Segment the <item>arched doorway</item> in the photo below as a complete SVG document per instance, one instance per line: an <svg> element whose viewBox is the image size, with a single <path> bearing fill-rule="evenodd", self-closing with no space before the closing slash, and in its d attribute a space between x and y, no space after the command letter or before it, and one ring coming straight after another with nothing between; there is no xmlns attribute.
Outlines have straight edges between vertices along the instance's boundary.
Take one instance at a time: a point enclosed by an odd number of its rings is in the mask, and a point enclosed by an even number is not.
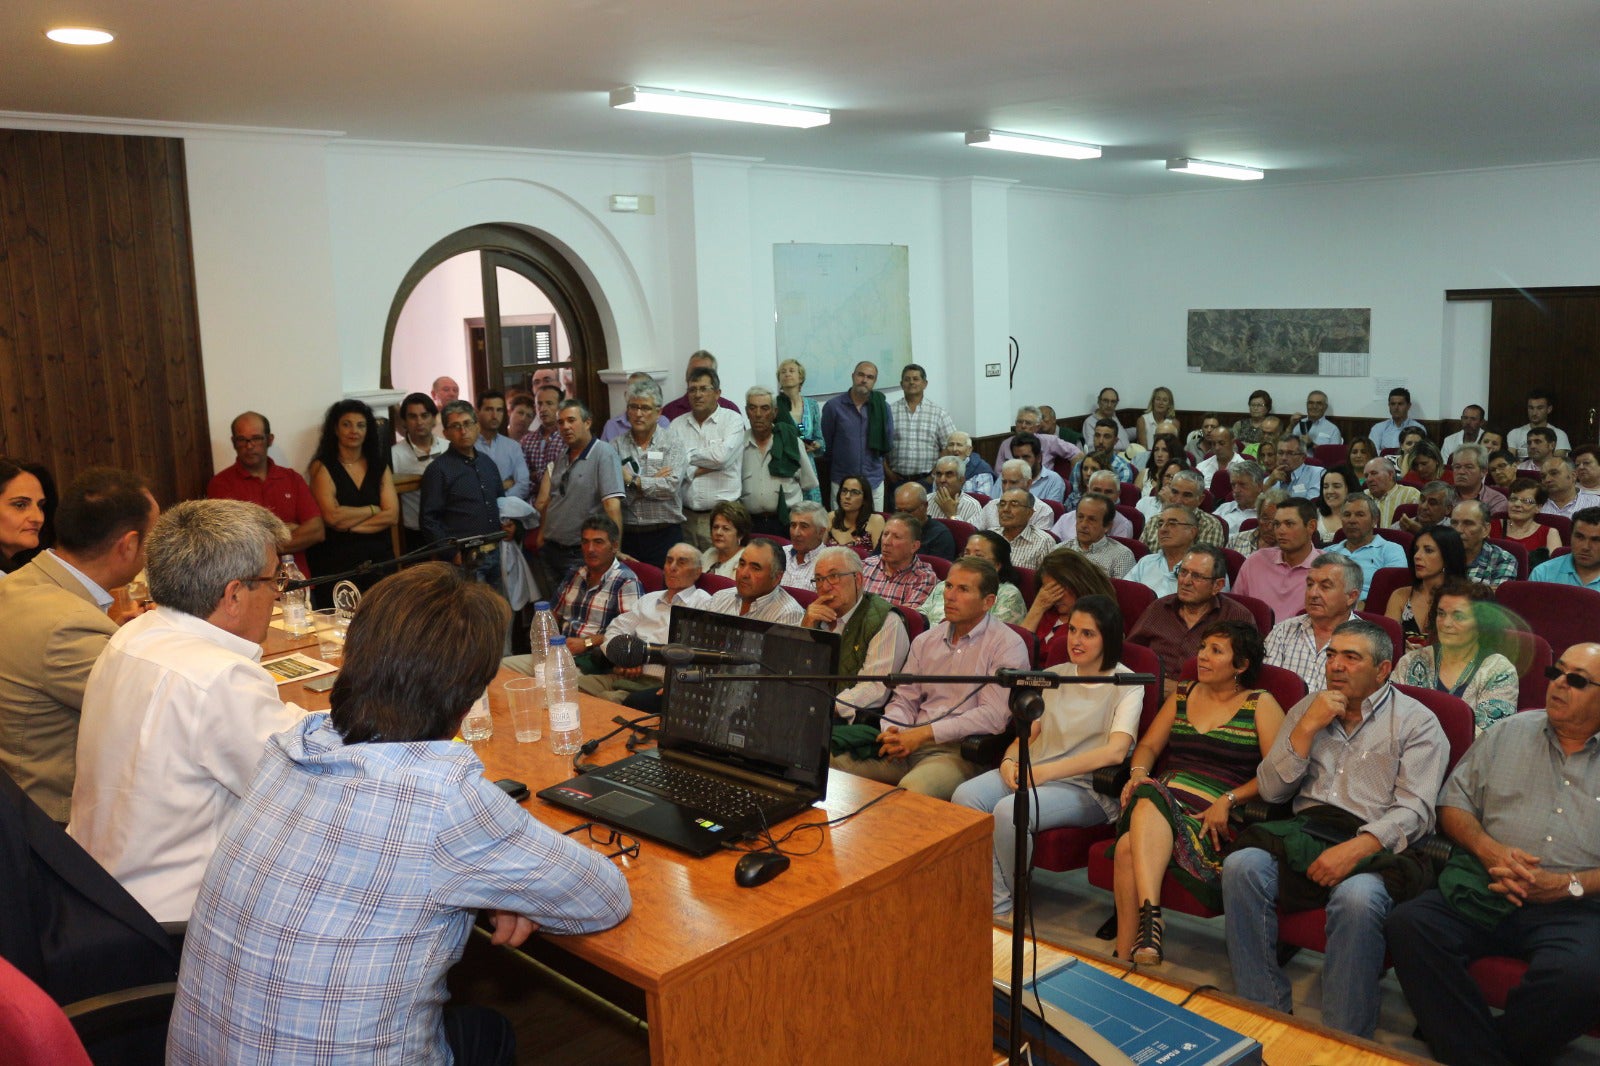
<svg viewBox="0 0 1600 1066"><path fill-rule="evenodd" d="M511 223L472 226L447 236L424 252L405 275L392 301L385 327L380 381L383 388L419 388L416 378L395 386L397 332L404 339L401 320L413 295L435 283L454 284L459 300L439 302L453 320L433 325L444 330L443 343L453 348L458 337L457 361L465 368L464 393L475 397L489 387L509 392L528 390L536 372L554 369L570 394L588 404L598 424L610 416L608 395L597 374L609 364L599 309L577 269L561 250L532 231ZM534 292L533 311L524 305ZM451 272L453 280L435 271Z"/></svg>

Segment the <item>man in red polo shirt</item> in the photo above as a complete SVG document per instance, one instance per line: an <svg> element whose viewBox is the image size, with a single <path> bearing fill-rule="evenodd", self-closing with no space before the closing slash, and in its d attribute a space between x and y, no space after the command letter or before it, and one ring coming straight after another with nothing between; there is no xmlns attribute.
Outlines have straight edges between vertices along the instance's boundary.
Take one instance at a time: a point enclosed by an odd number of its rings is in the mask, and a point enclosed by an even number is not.
<svg viewBox="0 0 1600 1066"><path fill-rule="evenodd" d="M208 498L240 500L261 505L289 527L290 539L278 545L278 554L293 553L301 573L310 574L303 549L323 540L325 535L323 519L303 477L293 470L276 464L267 454L274 439L267 417L254 412L245 412L234 419L231 428L231 441L236 453L236 463L216 474L207 485Z"/></svg>

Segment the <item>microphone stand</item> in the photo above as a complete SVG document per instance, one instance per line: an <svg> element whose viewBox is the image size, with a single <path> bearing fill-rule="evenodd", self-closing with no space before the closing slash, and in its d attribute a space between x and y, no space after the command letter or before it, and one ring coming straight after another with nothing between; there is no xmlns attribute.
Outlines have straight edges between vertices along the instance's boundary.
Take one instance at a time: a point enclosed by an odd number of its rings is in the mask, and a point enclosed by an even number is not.
<svg viewBox="0 0 1600 1066"><path fill-rule="evenodd" d="M493 533L463 537L445 538L396 558L377 561L365 560L355 567L340 573L311 577L285 583L279 588L279 592L289 592L312 588L326 584L365 576L416 562L431 561L442 555L508 539L509 535L502 529Z"/></svg>
<svg viewBox="0 0 1600 1066"><path fill-rule="evenodd" d="M674 670L676 679L688 684L718 681L797 682L879 682L891 689L908 683L999 685L1010 689L1011 727L1018 741L1018 796L1022 802L1014 802L1015 855L1012 872L1012 948L1009 1002L1009 1064L1019 1066L1026 1062L1022 1034L1025 935L1031 903L1028 876L1030 862L1028 845L1030 816L1034 789L1031 773L1030 743L1033 724L1041 717L1045 706L1041 691L1067 685L1106 684L1143 687L1158 682L1152 674L1124 673L1096 676L1066 676L1049 671L1002 670L993 675L780 675L727 672L711 673L688 666Z"/></svg>

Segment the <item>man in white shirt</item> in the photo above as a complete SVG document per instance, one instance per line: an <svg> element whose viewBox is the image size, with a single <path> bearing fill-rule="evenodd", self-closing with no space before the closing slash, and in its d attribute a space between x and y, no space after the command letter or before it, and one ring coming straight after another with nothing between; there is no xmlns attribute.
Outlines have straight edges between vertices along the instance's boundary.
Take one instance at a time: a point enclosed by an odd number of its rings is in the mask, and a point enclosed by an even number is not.
<svg viewBox="0 0 1600 1066"><path fill-rule="evenodd" d="M1263 471L1260 465L1249 459L1230 465L1229 473L1232 490L1232 499L1216 507L1212 515L1227 524L1229 538L1238 535L1244 522L1257 516L1257 502L1265 487L1263 483Z"/></svg>
<svg viewBox="0 0 1600 1066"><path fill-rule="evenodd" d="M1425 429L1420 422L1408 416L1413 402L1408 388L1398 387L1391 390L1388 397L1388 406L1390 418L1375 424L1369 435L1381 452L1399 451L1402 431L1413 426Z"/></svg>
<svg viewBox="0 0 1600 1066"><path fill-rule="evenodd" d="M1020 490L1031 494L1032 477L1029 465L1022 460L1012 459L1006 461L1002 466L999 495L983 507L977 527L1000 531L999 498L1006 493ZM1042 500L1034 498L1029 523L1042 531L1050 529L1055 520L1054 511Z"/></svg>
<svg viewBox="0 0 1600 1066"><path fill-rule="evenodd" d="M1204 477L1208 487L1219 471L1227 469L1246 458L1236 451L1234 436L1231 427L1219 426L1213 432L1211 439L1214 451L1194 467Z"/></svg>
<svg viewBox="0 0 1600 1066"><path fill-rule="evenodd" d="M268 737L291 726L302 712L280 700L274 679L258 664L276 599L277 545L286 532L282 522L257 505L225 499L182 502L160 517L149 537L146 572L156 608L127 624L114 635L90 675L84 696L69 833L159 921L187 921L205 868L227 820L250 783Z"/></svg>
<svg viewBox="0 0 1600 1066"><path fill-rule="evenodd" d="M402 436L391 449L391 463L394 479L420 477L432 460L450 448L449 442L435 433L439 412L427 394L414 393L407 396L401 406ZM424 546L425 540L420 528L420 487L399 494L406 551L414 551Z"/></svg>
<svg viewBox="0 0 1600 1066"><path fill-rule="evenodd" d="M1289 433L1306 439L1310 446L1339 444L1343 443L1342 433L1326 416L1329 404L1326 394L1319 390L1313 390L1307 396L1305 413L1294 417L1291 421Z"/></svg>
<svg viewBox="0 0 1600 1066"><path fill-rule="evenodd" d="M1571 519L1578 511L1593 507L1600 506L1600 496L1580 489L1577 484L1575 469L1566 457L1554 456L1543 460L1541 467L1542 484L1548 495L1547 502L1540 508L1540 513L1557 515Z"/></svg>
<svg viewBox="0 0 1600 1066"><path fill-rule="evenodd" d="M786 556L774 541L764 538L754 538L746 545L739 558L735 576L735 587L715 593L705 609L727 614L753 618L759 621L777 622L799 626L805 611L781 585L786 565Z"/></svg>
<svg viewBox="0 0 1600 1066"><path fill-rule="evenodd" d="M647 643L664 644L669 640L670 611L675 606L705 608L712 596L695 585L702 571L700 552L690 544L680 543L668 550L663 567L665 589L642 596L632 609L617 615L605 628L603 650L609 649L618 636L631 636ZM660 687L665 669L656 663L632 667L613 666L609 673L583 674L576 684L580 691L619 703L631 692Z"/></svg>
<svg viewBox="0 0 1600 1066"><path fill-rule="evenodd" d="M813 590L815 566L830 523L830 515L821 505L811 501L805 501L790 509L789 544L784 546L785 568L782 583L785 587Z"/></svg>
<svg viewBox="0 0 1600 1066"><path fill-rule="evenodd" d="M716 370L703 366L690 369L687 395L691 410L672 421L669 431L683 443L689 462L682 491L685 537L703 550L710 547L710 513L719 501L739 501L742 489L742 459L746 434L745 421L741 413L721 407L720 379Z"/></svg>
<svg viewBox="0 0 1600 1066"><path fill-rule="evenodd" d="M1441 447L1441 455L1449 462L1455 450L1465 444L1481 444L1486 413L1482 405L1470 404L1463 409L1461 416L1462 429L1445 437Z"/></svg>
<svg viewBox="0 0 1600 1066"><path fill-rule="evenodd" d="M1555 453L1564 456L1570 451L1571 446L1567 434L1560 428L1550 425L1549 418L1553 410L1553 397L1550 391L1542 388L1535 388L1528 393L1527 406L1528 422L1510 431L1506 438L1506 447L1521 459L1530 458L1527 446L1527 438L1530 430L1536 428L1548 428L1555 434Z"/></svg>

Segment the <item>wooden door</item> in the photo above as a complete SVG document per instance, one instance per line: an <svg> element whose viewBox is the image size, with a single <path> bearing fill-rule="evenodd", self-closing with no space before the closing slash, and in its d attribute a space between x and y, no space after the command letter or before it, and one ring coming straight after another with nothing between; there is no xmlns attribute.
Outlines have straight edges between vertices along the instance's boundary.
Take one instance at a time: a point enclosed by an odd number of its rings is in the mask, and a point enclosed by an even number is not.
<svg viewBox="0 0 1600 1066"><path fill-rule="evenodd" d="M1489 405L1492 425L1508 430L1526 422L1526 393L1534 387L1548 387L1556 398L1551 423L1565 430L1574 445L1600 440L1600 287L1522 290L1493 290L1474 294L1452 293L1448 297L1492 300Z"/></svg>

